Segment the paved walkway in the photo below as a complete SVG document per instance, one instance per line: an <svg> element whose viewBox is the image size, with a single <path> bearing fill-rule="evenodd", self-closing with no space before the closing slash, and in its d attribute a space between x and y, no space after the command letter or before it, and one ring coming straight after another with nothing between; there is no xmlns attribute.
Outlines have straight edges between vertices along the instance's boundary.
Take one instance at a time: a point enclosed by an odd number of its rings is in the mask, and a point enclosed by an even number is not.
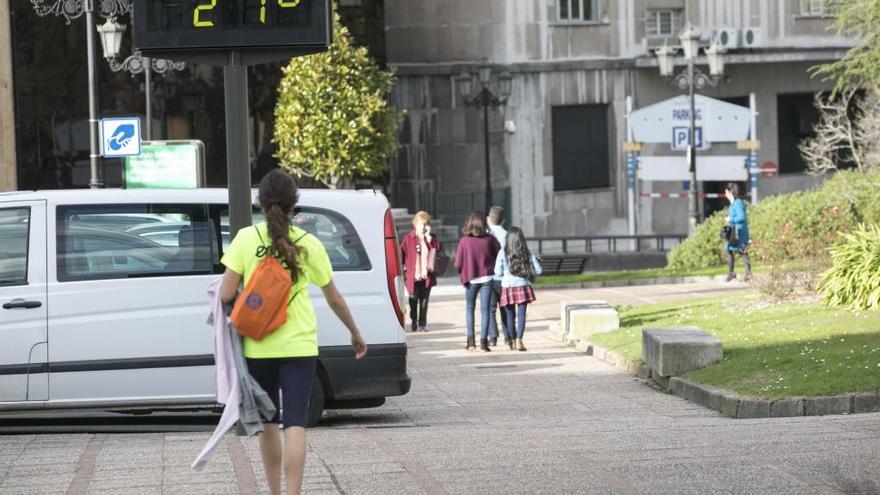
<svg viewBox="0 0 880 495"><path fill-rule="evenodd" d="M305 491L309 493L387 494L398 493L695 493L762 493L783 494L880 493L880 415L790 418L767 420L733 420L649 388L645 383L557 344L546 330L550 318L557 317L559 298L607 298L614 303L705 296L738 286L701 285L541 292L526 337L529 353L499 350L487 354L464 351L462 301L434 301L428 333L411 336L410 370L414 383L412 392L377 409L332 412L324 427L310 431ZM175 493L252 493L265 490L256 440L227 435L225 444L203 473L191 473L187 467L207 438L207 433L166 433L162 434L29 435L0 436L0 493Z"/></svg>

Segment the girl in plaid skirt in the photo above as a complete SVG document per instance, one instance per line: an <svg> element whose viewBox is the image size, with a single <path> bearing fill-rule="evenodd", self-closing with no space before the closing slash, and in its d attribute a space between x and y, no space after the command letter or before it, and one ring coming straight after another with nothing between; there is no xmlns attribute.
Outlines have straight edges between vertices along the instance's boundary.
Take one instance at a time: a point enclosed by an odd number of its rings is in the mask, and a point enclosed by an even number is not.
<svg viewBox="0 0 880 495"><path fill-rule="evenodd" d="M507 243L505 249L498 254L495 267L496 276L500 276L502 288L500 304L507 313L507 323L506 330L511 350L527 351L522 341L526 322L527 308L530 303L536 300L531 284L542 272L542 268L537 258L529 251L525 237L521 229L512 226L507 235Z"/></svg>

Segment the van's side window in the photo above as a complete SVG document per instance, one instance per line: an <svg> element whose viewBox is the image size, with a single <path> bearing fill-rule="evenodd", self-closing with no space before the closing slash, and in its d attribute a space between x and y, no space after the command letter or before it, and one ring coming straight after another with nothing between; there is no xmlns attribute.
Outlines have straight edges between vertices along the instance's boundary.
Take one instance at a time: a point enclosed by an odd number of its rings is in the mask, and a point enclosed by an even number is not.
<svg viewBox="0 0 880 495"><path fill-rule="evenodd" d="M206 205L177 205L159 204L127 205L79 205L58 207L57 216L58 281L108 279L138 277L194 275L210 274L218 258L216 235L208 218Z"/></svg>
<svg viewBox="0 0 880 495"><path fill-rule="evenodd" d="M8 208L0 209L0 286L27 285L27 265L30 209L25 207L20 208Z"/></svg>
<svg viewBox="0 0 880 495"><path fill-rule="evenodd" d="M371 269L371 264L364 247L352 223L344 216L336 212L319 208L303 207L298 209L293 219L293 225L303 229L316 236L324 246L327 251L334 271L366 271ZM227 249L230 244L228 211L224 207L219 213L220 226L223 250ZM262 213L258 208L253 211L253 222L258 223L264 221Z"/></svg>

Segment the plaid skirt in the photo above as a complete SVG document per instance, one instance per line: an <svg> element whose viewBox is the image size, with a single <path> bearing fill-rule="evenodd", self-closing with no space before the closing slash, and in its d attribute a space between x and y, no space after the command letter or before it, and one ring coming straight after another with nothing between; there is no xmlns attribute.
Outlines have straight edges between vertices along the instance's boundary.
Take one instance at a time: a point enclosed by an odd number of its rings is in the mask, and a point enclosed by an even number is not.
<svg viewBox="0 0 880 495"><path fill-rule="evenodd" d="M530 284L525 286L502 288L500 305L502 306L519 305L534 302L536 299L533 289Z"/></svg>

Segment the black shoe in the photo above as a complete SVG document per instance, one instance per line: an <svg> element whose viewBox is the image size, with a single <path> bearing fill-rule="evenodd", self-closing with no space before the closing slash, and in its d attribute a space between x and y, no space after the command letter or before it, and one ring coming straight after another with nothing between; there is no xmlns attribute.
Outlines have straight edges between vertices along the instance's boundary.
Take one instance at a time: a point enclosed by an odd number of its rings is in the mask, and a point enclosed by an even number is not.
<svg viewBox="0 0 880 495"><path fill-rule="evenodd" d="M481 345L480 347L482 352L491 352L491 350L488 344L488 340L486 339L481 339Z"/></svg>
<svg viewBox="0 0 880 495"><path fill-rule="evenodd" d="M730 282L736 279L736 274L734 273L729 273L726 279L726 282Z"/></svg>
<svg viewBox="0 0 880 495"><path fill-rule="evenodd" d="M469 351L475 349L476 349L475 342L475 337L473 336L469 336L471 337L467 337L467 341L466 348Z"/></svg>
<svg viewBox="0 0 880 495"><path fill-rule="evenodd" d="M498 337L494 337L489 340L490 345L493 347L497 346L498 339L496 338Z"/></svg>

